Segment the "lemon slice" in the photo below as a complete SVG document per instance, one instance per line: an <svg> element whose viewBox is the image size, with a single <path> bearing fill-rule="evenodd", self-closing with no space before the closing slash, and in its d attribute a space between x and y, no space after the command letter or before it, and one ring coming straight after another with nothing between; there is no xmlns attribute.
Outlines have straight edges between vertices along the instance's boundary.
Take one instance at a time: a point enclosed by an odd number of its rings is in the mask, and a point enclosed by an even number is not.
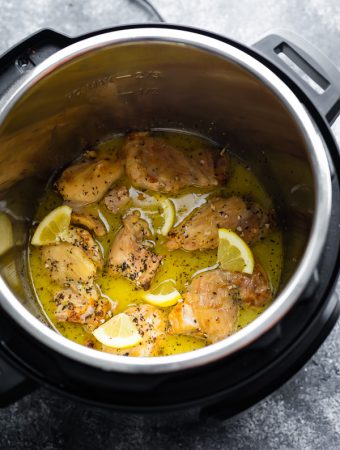
<svg viewBox="0 0 340 450"><path fill-rule="evenodd" d="M129 190L129 196L132 200L135 206L148 210L151 209L151 210L156 209L158 205L158 201L156 197L152 195L147 194L146 192L140 191L132 187Z"/></svg>
<svg viewBox="0 0 340 450"><path fill-rule="evenodd" d="M49 213L40 223L35 232L31 241L32 245L41 246L56 243L62 240L68 229L70 224L71 218L72 209L66 205L58 207Z"/></svg>
<svg viewBox="0 0 340 450"><path fill-rule="evenodd" d="M161 202L161 207L163 211L163 217L164 221L163 225L159 231L160 235L167 236L175 221L175 218L176 214L174 205L171 200L167 199L166 199Z"/></svg>
<svg viewBox="0 0 340 450"><path fill-rule="evenodd" d="M145 292L144 295L144 299L149 303L153 305L163 307L167 307L175 305L181 297L180 292L175 288L174 284L171 280L167 280L157 286L154 290Z"/></svg>
<svg viewBox="0 0 340 450"><path fill-rule="evenodd" d="M252 274L254 269L254 260L252 252L244 240L240 238L237 234L230 230L222 228L218 230L219 238L219 243L217 257L217 261L220 265L222 269L234 272L241 272L249 274Z"/></svg>
<svg viewBox="0 0 340 450"><path fill-rule="evenodd" d="M136 326L128 315L124 313L120 313L109 320L94 330L93 334L98 341L109 347L119 348L117 349L132 347L140 343L141 341L141 335L139 334Z"/></svg>
<svg viewBox="0 0 340 450"><path fill-rule="evenodd" d="M8 216L4 213L0 213L0 237L1 235L0 244L0 255L4 254L7 250L14 246L14 242L13 235L12 224Z"/></svg>

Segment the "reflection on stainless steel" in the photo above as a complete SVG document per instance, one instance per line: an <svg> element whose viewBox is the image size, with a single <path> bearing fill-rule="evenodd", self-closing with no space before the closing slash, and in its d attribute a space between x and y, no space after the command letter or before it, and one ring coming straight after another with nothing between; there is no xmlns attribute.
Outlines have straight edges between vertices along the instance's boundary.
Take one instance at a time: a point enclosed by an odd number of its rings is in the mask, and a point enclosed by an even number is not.
<svg viewBox="0 0 340 450"><path fill-rule="evenodd" d="M286 226L285 273L281 293L271 307L250 325L226 340L192 353L145 360L103 354L68 341L37 321L21 304L38 314L26 279L20 275L21 292L9 288L0 280L1 304L19 323L50 347L87 363L110 370L137 372L169 371L213 361L240 349L262 334L285 314L299 296L318 260L327 231L331 201L330 178L325 152L308 115L293 93L268 69L253 58L228 44L196 33L154 27L119 31L94 37L78 43L55 54L29 73L0 100L0 199L13 217L32 217L44 184L51 174L75 158L83 148L108 135L133 129L165 128L184 129L203 134L222 145L229 144L230 149L248 162L275 198ZM14 235L22 242L28 227L14 220ZM14 253L16 268L23 268L25 255ZM297 184L304 184L303 195L296 195Z"/></svg>

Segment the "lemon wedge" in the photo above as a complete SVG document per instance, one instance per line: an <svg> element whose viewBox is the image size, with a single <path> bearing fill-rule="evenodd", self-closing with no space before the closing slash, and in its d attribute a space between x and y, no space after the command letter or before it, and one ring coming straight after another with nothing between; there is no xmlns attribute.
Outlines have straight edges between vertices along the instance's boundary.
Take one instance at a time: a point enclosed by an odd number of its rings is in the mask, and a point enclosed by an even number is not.
<svg viewBox="0 0 340 450"><path fill-rule="evenodd" d="M93 334L98 341L107 346L116 348L120 349L124 348L133 347L141 342L141 336L138 331L136 326L128 315L124 313L120 313L109 320L94 330Z"/></svg>
<svg viewBox="0 0 340 450"><path fill-rule="evenodd" d="M175 305L181 297L180 292L175 288L174 284L171 280L167 280L157 286L154 290L145 292L144 295L144 299L149 303L153 305L163 307L167 307Z"/></svg>
<svg viewBox="0 0 340 450"><path fill-rule="evenodd" d="M220 265L222 269L234 272L241 272L249 274L252 274L254 269L254 258L252 252L244 240L231 230L222 228L218 230L219 239L219 243L217 257L217 261Z"/></svg>
<svg viewBox="0 0 340 450"><path fill-rule="evenodd" d="M72 210L68 205L64 205L56 208L52 211L41 221L36 230L31 241L32 245L41 246L56 243L63 239L66 234L70 224Z"/></svg>
<svg viewBox="0 0 340 450"><path fill-rule="evenodd" d="M8 216L4 213L0 213L0 237L1 235L0 244L0 255L4 254L7 250L14 246L14 242L13 235L12 224Z"/></svg>
<svg viewBox="0 0 340 450"><path fill-rule="evenodd" d="M163 211L162 215L164 220L163 225L159 231L160 235L167 236L175 221L176 214L174 205L171 200L167 199L166 199L161 202L161 207Z"/></svg>

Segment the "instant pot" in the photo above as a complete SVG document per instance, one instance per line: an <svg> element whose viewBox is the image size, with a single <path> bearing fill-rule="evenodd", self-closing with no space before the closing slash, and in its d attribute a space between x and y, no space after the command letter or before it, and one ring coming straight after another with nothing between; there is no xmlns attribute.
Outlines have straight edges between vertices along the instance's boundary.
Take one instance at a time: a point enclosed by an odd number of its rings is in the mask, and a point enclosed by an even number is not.
<svg viewBox="0 0 340 450"><path fill-rule="evenodd" d="M340 112L340 74L326 57L298 37L289 33L268 35L251 47L206 31L176 25L160 24L122 26L74 38L45 29L25 40L2 56L0 62L0 209L10 220L14 235L13 245L0 258L0 403L3 407L41 384L60 393L97 405L123 411L152 412L198 406L203 414L219 418L226 418L248 407L276 389L304 365L330 332L338 317L340 308L337 296L333 292L338 278L340 238L339 151L330 127ZM74 159L83 149L113 133L125 132L134 129L171 129L189 131L203 135L222 145L228 144L231 151L246 160L274 198L284 235L284 266L280 291L270 307L253 322L227 339L190 353L154 358L131 358L103 353L69 341L51 328L33 295L27 271L27 247L28 231L46 182L54 173Z"/></svg>

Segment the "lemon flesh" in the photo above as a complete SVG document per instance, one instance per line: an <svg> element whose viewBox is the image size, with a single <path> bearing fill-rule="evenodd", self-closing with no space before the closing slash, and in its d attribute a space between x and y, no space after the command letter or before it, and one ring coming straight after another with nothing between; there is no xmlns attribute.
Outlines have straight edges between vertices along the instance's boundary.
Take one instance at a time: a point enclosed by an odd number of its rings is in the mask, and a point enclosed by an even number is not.
<svg viewBox="0 0 340 450"><path fill-rule="evenodd" d="M174 205L171 200L167 199L166 199L161 202L161 207L163 211L163 216L164 222L162 227L159 232L162 236L167 236L170 230L173 226L175 221L175 215L176 217L175 209Z"/></svg>
<svg viewBox="0 0 340 450"><path fill-rule="evenodd" d="M156 306L165 307L173 306L181 299L181 295L179 291L175 288L174 284L171 280L167 280L156 287L154 290L145 292L144 299L149 303Z"/></svg>
<svg viewBox="0 0 340 450"><path fill-rule="evenodd" d="M139 334L136 326L128 315L124 313L120 313L109 320L102 325L95 329L93 332L94 337L100 342L106 346L121 349L135 346L141 342L141 335Z"/></svg>
<svg viewBox="0 0 340 450"><path fill-rule="evenodd" d="M56 208L52 211L41 221L36 230L31 241L32 245L41 246L50 244L54 244L62 240L68 229L70 225L72 209L68 205L64 205Z"/></svg>
<svg viewBox="0 0 340 450"><path fill-rule="evenodd" d="M222 228L218 230L219 238L219 243L217 257L217 261L222 269L234 272L241 272L249 274L252 274L254 269L254 258L252 252L244 240L235 233L233 231Z"/></svg>
<svg viewBox="0 0 340 450"><path fill-rule="evenodd" d="M0 255L4 254L7 250L14 246L14 242L13 235L12 224L8 216L4 213L0 213L0 237L1 235L0 244Z"/></svg>

